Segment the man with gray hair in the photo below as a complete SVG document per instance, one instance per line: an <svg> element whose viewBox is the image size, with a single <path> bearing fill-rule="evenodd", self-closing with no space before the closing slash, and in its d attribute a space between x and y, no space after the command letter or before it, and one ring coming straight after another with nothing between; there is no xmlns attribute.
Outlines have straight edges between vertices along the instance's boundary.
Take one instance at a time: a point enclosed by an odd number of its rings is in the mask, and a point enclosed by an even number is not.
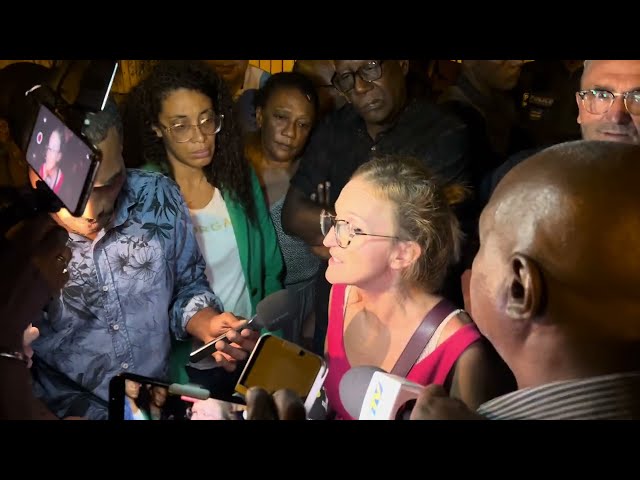
<svg viewBox="0 0 640 480"><path fill-rule="evenodd" d="M640 60L586 60L581 78L580 89L575 95L578 108L577 122L581 127L582 140L600 140L636 144L640 144ZM541 149L537 148L516 154L510 158L483 180L481 195L485 203L499 181L513 167Z"/></svg>

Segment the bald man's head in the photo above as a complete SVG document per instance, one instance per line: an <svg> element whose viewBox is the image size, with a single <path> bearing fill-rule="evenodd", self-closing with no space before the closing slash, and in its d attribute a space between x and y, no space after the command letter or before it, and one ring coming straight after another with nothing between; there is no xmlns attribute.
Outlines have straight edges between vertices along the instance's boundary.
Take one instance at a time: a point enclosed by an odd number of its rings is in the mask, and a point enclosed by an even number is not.
<svg viewBox="0 0 640 480"><path fill-rule="evenodd" d="M473 265L471 292L473 314L479 326L497 348L509 350L514 340L524 342L536 325L554 325L571 335L608 337L614 339L640 339L640 199L636 192L640 181L640 147L624 143L580 141L562 144L545 150L518 165L498 185L480 220L481 247Z"/></svg>

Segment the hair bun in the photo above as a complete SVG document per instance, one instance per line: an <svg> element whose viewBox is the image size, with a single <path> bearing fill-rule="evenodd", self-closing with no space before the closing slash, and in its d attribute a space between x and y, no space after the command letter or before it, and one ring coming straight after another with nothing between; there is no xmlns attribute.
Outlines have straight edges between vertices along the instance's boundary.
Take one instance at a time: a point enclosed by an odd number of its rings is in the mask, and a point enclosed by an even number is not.
<svg viewBox="0 0 640 480"><path fill-rule="evenodd" d="M447 184L442 187L442 192L446 200L449 205L454 205L462 203L465 199L469 196L470 192L468 188L460 184Z"/></svg>

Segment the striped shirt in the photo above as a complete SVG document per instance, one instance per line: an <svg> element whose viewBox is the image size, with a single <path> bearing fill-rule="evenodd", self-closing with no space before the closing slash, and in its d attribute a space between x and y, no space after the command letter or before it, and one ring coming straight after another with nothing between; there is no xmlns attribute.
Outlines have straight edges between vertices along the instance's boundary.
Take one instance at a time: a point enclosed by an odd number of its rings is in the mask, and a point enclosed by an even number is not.
<svg viewBox="0 0 640 480"><path fill-rule="evenodd" d="M478 413L492 420L593 420L636 419L640 418L640 372L613 374L578 380L560 381L545 385L518 390L486 402L478 408Z"/></svg>

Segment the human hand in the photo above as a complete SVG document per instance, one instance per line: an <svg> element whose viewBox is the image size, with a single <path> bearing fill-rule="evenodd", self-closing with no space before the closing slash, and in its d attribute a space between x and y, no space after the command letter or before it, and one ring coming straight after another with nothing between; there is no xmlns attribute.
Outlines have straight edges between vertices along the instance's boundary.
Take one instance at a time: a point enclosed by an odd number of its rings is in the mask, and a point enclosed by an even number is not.
<svg viewBox="0 0 640 480"><path fill-rule="evenodd" d="M460 400L449 396L442 386L433 384L425 387L418 398L410 416L410 420L484 420L485 418L469 408Z"/></svg>
<svg viewBox="0 0 640 480"><path fill-rule="evenodd" d="M217 363L228 371L234 371L238 361L245 360L254 347L259 337L258 333L248 329L241 329L247 324L247 320L239 318L229 312L219 313L212 309L207 308L194 315L187 325L187 331L198 338L206 344L224 334L226 338L215 343L215 352L211 355Z"/></svg>
<svg viewBox="0 0 640 480"><path fill-rule="evenodd" d="M23 337L23 352L29 358L28 364L28 368L31 368L32 364L32 358L34 353L33 349L31 345L39 336L39 329L30 324L24 332Z"/></svg>
<svg viewBox="0 0 640 480"><path fill-rule="evenodd" d="M288 389L278 390L272 395L262 388L252 387L247 392L245 397L247 406L246 415L247 420L306 420L306 411L303 403L300 397L294 392Z"/></svg>
<svg viewBox="0 0 640 480"><path fill-rule="evenodd" d="M234 371L238 362L246 359L253 350L260 336L259 332L249 329L243 329L239 332L235 330L229 330L226 335L227 341L218 341L215 346L217 351L213 355L214 359L224 368L228 371Z"/></svg>
<svg viewBox="0 0 640 480"><path fill-rule="evenodd" d="M43 307L50 301L51 297L62 289L69 277L66 267L71 257L71 251L66 245L68 238L67 232L52 221L48 216L43 214L31 219L21 222L9 230L0 250L0 262L3 266L3 273L0 280L0 336L7 347L15 348L17 352L23 349L24 334L29 325L40 318Z"/></svg>
<svg viewBox="0 0 640 480"><path fill-rule="evenodd" d="M330 196L331 182L325 181L326 182L319 183L316 188L316 192L314 192L310 195L310 199L315 202L322 206L329 206Z"/></svg>

